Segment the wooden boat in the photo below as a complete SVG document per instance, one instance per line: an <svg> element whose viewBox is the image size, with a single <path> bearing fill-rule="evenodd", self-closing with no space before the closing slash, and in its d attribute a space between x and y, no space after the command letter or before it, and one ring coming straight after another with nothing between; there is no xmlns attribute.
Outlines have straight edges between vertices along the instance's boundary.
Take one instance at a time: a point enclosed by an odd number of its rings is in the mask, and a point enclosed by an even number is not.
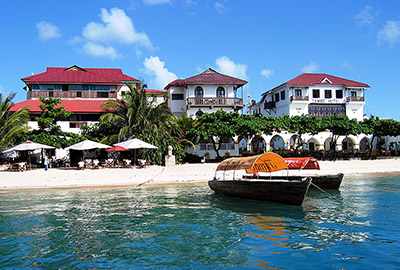
<svg viewBox="0 0 400 270"><path fill-rule="evenodd" d="M322 189L333 189L338 190L343 180L344 174L339 173L336 175L316 175L310 176L312 180L312 184L309 188L316 188L316 186ZM316 158L310 157L299 157L297 158L284 158L289 170L311 170L315 169L316 170L320 170L320 167Z"/></svg>
<svg viewBox="0 0 400 270"><path fill-rule="evenodd" d="M241 158L230 158L220 163L216 170L216 175L213 180L208 182L209 187L216 192L228 195L269 201L295 205L301 205L303 202L311 182L311 179L307 177L292 177L290 180L286 179L276 179L258 178L257 175L260 172L272 172L287 169L286 162L279 155L272 153L267 153L260 155ZM244 170L248 174L254 174L247 177L241 174L240 178L235 179L235 170ZM225 180L225 172L233 170L233 180ZM217 173L223 171L223 177L217 177Z"/></svg>

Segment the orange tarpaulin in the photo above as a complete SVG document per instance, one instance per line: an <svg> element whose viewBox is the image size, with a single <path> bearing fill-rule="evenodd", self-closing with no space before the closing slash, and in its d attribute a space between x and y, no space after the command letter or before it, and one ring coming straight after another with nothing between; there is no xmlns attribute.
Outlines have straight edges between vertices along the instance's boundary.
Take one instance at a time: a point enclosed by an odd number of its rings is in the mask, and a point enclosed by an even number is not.
<svg viewBox="0 0 400 270"><path fill-rule="evenodd" d="M312 157L301 157L297 158L284 158L285 161L287 165L288 169L313 169L320 169L317 159L316 159Z"/></svg>
<svg viewBox="0 0 400 270"><path fill-rule="evenodd" d="M239 158L230 158L225 160L218 165L217 171L238 170L244 170L248 173L265 172L270 172L282 170L287 169L286 161L280 156L276 154L272 153L266 153L264 154L255 156Z"/></svg>

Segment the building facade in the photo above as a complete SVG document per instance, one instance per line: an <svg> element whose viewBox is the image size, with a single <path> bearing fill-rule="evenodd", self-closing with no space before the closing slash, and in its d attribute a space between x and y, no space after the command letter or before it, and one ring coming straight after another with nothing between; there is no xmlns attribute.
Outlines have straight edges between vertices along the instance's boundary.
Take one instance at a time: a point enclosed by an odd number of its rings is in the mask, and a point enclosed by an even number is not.
<svg viewBox="0 0 400 270"><path fill-rule="evenodd" d="M179 116L183 114L194 117L199 114L206 113L211 113L218 110L231 111L238 111L244 108L243 99L243 87L248 81L243 80L219 73L210 68L202 73L185 79L177 79L168 84L165 88L167 90L170 97L169 105L173 114ZM242 90L241 97L238 97L240 89Z"/></svg>
<svg viewBox="0 0 400 270"><path fill-rule="evenodd" d="M254 102L250 107L250 114L261 114L267 116L282 116L286 114L290 116L300 115L317 115L318 117L338 115L346 115L351 119L362 121L364 116L363 107L365 103L364 95L366 90L369 89L369 85L362 83L330 75L326 74L305 73L280 85L262 94L261 101L258 103Z"/></svg>
<svg viewBox="0 0 400 270"><path fill-rule="evenodd" d="M22 80L26 85L24 88L27 94L27 100L15 104L11 110L16 111L23 107L28 106L30 110L31 120L28 124L34 129L39 128L34 118L40 115L42 111L39 106L41 103L39 98L58 98L62 100L60 107L64 107L66 111L72 112L71 116L65 121L59 121L57 124L61 127L61 131L79 133L81 126L88 125L99 122L99 118L104 112L101 108L104 101L111 99L121 99L130 88L126 84L131 84L135 87L139 87L141 82L134 78L123 74L121 69L101 68L82 68L75 65L67 68L61 67L48 67L45 72L22 78ZM156 96L156 102L160 103L165 101L165 97L166 91L152 89L148 89L147 93Z"/></svg>
<svg viewBox="0 0 400 270"><path fill-rule="evenodd" d="M244 109L243 96L243 87L247 81L220 73L210 68L199 74L185 79L178 79L168 84L165 88L168 92L169 98L169 106L173 114L179 117L184 114L194 118L204 113L212 113L221 110L229 112L236 112ZM210 141L204 141L200 140L194 147L189 149L188 153L194 154L209 159L216 159L216 154ZM217 143L221 144L219 154L222 156L235 156L239 155L239 146L236 138L223 138Z"/></svg>

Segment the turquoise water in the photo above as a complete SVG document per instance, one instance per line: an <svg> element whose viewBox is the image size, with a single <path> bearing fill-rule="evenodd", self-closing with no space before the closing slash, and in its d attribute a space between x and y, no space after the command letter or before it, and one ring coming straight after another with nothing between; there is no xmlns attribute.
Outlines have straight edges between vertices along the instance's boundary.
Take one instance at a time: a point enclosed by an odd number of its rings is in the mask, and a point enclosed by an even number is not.
<svg viewBox="0 0 400 270"><path fill-rule="evenodd" d="M226 269L234 268L261 269L400 269L400 177L384 178L365 178L345 179L340 191L323 192L311 190L302 206L293 206L236 198L215 194L206 186L180 186L131 189L64 190L8 192L0 193L0 267L7 269L69 269L73 268L110 269Z"/></svg>

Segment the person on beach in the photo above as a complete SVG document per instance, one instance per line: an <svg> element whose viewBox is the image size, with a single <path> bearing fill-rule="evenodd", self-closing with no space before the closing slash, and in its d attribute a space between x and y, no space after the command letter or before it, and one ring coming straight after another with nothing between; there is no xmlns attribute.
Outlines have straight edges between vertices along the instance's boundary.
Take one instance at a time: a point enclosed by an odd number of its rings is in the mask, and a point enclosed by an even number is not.
<svg viewBox="0 0 400 270"><path fill-rule="evenodd" d="M49 164L49 160L46 154L44 157L44 161L45 171L49 170L48 169Z"/></svg>

